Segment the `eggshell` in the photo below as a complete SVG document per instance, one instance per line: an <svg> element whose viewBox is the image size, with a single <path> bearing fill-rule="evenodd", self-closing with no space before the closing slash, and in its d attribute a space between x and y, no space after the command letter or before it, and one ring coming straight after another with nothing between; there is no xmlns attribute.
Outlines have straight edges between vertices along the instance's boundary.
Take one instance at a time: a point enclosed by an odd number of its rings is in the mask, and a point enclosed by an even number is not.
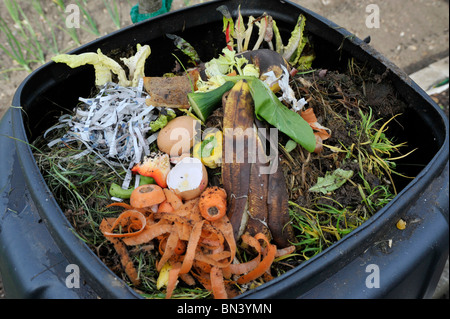
<svg viewBox="0 0 450 319"><path fill-rule="evenodd" d="M157 139L157 145L160 151L168 154L172 157L175 156L179 156L184 153L189 153L195 141L195 137L200 129L200 122L197 120L189 116L179 116L169 122L159 133Z"/></svg>
<svg viewBox="0 0 450 319"><path fill-rule="evenodd" d="M204 191L208 184L208 175L205 167L198 158L185 157L169 172L167 179L168 187L171 189L184 200L189 200L200 196L200 194Z"/></svg>

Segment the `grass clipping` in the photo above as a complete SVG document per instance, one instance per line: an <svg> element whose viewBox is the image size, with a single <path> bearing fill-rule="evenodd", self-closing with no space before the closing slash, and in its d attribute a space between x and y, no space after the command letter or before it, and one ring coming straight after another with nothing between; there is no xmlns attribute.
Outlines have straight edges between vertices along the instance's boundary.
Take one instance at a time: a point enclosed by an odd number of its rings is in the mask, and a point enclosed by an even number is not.
<svg viewBox="0 0 450 319"><path fill-rule="evenodd" d="M396 98L392 86L377 75L350 60L346 72L340 73L335 71L319 70L295 76L290 83L297 95L306 99L309 108L313 108L321 124L331 129L331 137L325 141L323 151L319 154L307 152L299 146L284 148L290 142L286 136L280 135L281 164L289 192L291 222L296 232L296 252L292 255L275 260L271 268L272 275L277 276L313 257L354 230L393 199L397 192L395 181L407 177L398 170L402 167L394 163L402 159L412 151L402 142L396 143L400 138L390 126L400 127L398 120L405 107L404 103ZM91 153L76 160L72 158L83 151L83 147L50 148L44 146L52 139L65 134L64 128L52 131L52 136L38 138L34 143L36 161L48 185L79 238L85 242L109 268L125 281L129 281L122 268L119 258L111 245L100 232L99 225L104 217L116 217L120 211L105 207L112 202L108 190L112 183L121 184L126 172L113 171ZM150 244L130 248L129 254L138 272L141 286L135 288L146 298L165 298L164 292L157 289L158 273L154 264L160 257L157 249ZM173 298L211 298L211 292L203 289L190 287L179 284L173 294ZM207 127L221 127L222 111L220 107L208 118ZM253 257L246 247L238 246L237 257L241 260L249 260ZM220 186L220 169L210 171L210 186ZM251 283L250 289L265 282L261 280Z"/></svg>

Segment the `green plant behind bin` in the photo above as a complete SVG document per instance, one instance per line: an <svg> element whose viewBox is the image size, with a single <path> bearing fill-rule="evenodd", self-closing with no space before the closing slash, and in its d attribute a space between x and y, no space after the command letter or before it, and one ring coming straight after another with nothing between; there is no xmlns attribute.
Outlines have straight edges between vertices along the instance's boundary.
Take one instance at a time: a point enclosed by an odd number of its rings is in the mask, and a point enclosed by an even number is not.
<svg viewBox="0 0 450 319"><path fill-rule="evenodd" d="M103 2L106 8L108 13L116 28L116 29L120 29L121 25L119 7L118 2L115 0L111 1L113 2L111 4L110 1L106 0L103 0Z"/></svg>
<svg viewBox="0 0 450 319"><path fill-rule="evenodd" d="M82 25L81 27L85 30L91 33L96 36L100 36L100 32L99 32L97 24L92 16L87 9L87 4L86 0L75 0L76 3L80 9L81 13L84 20L88 26L87 28Z"/></svg>
<svg viewBox="0 0 450 319"><path fill-rule="evenodd" d="M0 44L0 48L11 60L15 62L23 69L27 71L31 71L31 63L39 63L41 64L45 62L45 55L44 50L38 37L34 26L19 4L15 1L8 0L4 0L4 4L6 11L13 23L13 27L9 22L0 16L0 30L6 37L6 43ZM11 71L15 69L12 67Z"/></svg>

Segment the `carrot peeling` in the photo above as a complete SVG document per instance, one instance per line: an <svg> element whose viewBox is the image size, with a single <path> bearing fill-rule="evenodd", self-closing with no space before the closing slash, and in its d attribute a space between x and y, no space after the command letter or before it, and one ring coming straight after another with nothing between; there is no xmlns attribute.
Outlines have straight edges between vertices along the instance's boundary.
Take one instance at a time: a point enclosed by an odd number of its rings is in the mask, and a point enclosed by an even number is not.
<svg viewBox="0 0 450 319"><path fill-rule="evenodd" d="M128 277L135 286L139 286L140 282L138 272L135 268L133 263L123 242L118 238L105 235L106 239L113 244L115 250L120 257L120 260L123 268ZM107 233L114 223L116 219L112 218L104 218L100 225L100 229L103 234Z"/></svg>
<svg viewBox="0 0 450 319"><path fill-rule="evenodd" d="M243 263L235 264L231 264L229 267L231 274L241 275L249 272L256 268L261 261L261 247L259 241L255 238L247 234L243 234L241 237L242 241L246 244L253 247L256 251L258 254L255 258L247 262Z"/></svg>
<svg viewBox="0 0 450 319"><path fill-rule="evenodd" d="M139 234L145 229L147 221L144 215L138 211L134 210L126 210L116 219L111 227L111 229L104 232L104 235L108 237L115 237L115 238L135 236ZM125 232L120 232L118 233L114 230L119 227L121 230L125 230Z"/></svg>
<svg viewBox="0 0 450 319"><path fill-rule="evenodd" d="M180 273L188 273L190 270L192 266L198 242L199 241L203 225L203 221L194 225L188 244L185 257L182 266L180 270Z"/></svg>
<svg viewBox="0 0 450 319"><path fill-rule="evenodd" d="M175 250L177 246L179 240L178 235L176 232L172 232L167 239L167 243L166 243L164 252L161 258L157 263L157 271L159 272L166 262L175 254Z"/></svg>
<svg viewBox="0 0 450 319"><path fill-rule="evenodd" d="M150 226L143 230L139 235L127 238L122 239L126 245L131 246L139 245L148 243L152 240L159 236L170 232L173 231L173 226L170 224L161 223L157 223L155 224Z"/></svg>
<svg viewBox="0 0 450 319"><path fill-rule="evenodd" d="M318 123L317 118L312 108L308 108L301 113L302 118L307 122L314 131L314 134L316 138L316 147L314 151L315 153L319 153L323 150L322 141L323 141L331 137L330 131L329 129L325 127Z"/></svg>
<svg viewBox="0 0 450 319"><path fill-rule="evenodd" d="M205 219L209 221L213 221L217 220L221 218L226 214L227 206L227 195L224 189L214 186L216 187L209 187L201 194L199 202L199 209L201 214Z"/></svg>
<svg viewBox="0 0 450 319"><path fill-rule="evenodd" d="M233 229L231 223L226 215L224 217L220 219L213 222L212 221L212 226L219 230L221 232L225 239L229 247L230 253L231 253L230 258L230 259L227 264L231 264L235 257L237 248L236 247L236 243L234 238Z"/></svg>
<svg viewBox="0 0 450 319"><path fill-rule="evenodd" d="M255 235L255 239L261 239L265 241L267 245L268 250L266 255L263 259L258 265L258 266L248 273L240 277L237 281L238 284L244 284L256 279L264 274L268 270L269 270L272 264L275 257L276 251L277 250L275 245L271 244L265 235L261 233Z"/></svg>
<svg viewBox="0 0 450 319"><path fill-rule="evenodd" d="M275 257L280 257L288 255L293 253L295 250L296 249L294 245L292 245L281 249L277 249Z"/></svg>
<svg viewBox="0 0 450 319"><path fill-rule="evenodd" d="M182 200L171 190L167 188L164 188L163 190L167 200L167 203L171 205L172 206L174 210L178 210L183 204Z"/></svg>
<svg viewBox="0 0 450 319"><path fill-rule="evenodd" d="M108 207L120 206L125 210L116 218L105 218L101 224L101 231L114 246L117 253L120 257L123 268L133 284L139 285L140 281L132 260L128 254L127 246L145 245L155 240L153 247L159 247L160 258L156 262L156 268L160 273L165 265L169 265L167 284L160 287L166 286L166 298L171 298L177 285L179 279L191 286L198 282L206 289L212 292L214 298L228 298L236 295L236 285L246 284L259 278L266 281L271 279L270 269L275 257L288 255L295 251L294 246L278 250L276 246L272 244L266 236L260 233L254 236L247 234L241 235L242 247L249 247L256 252L252 260L241 263L235 263L237 248L231 223L226 214L226 202L227 196L224 190L218 187L210 187L202 193L200 198L184 201L172 191L153 184L145 187L153 187L149 192L157 191L156 196L160 202L157 211L148 214L147 204L142 204L143 208L135 208L132 204L118 203L108 205ZM222 213L208 212L211 207L215 208Z"/></svg>
<svg viewBox="0 0 450 319"><path fill-rule="evenodd" d="M211 288L215 299L228 299L228 297L225 286L223 276L222 270L221 269L216 267L212 267L210 274Z"/></svg>
<svg viewBox="0 0 450 319"><path fill-rule="evenodd" d="M178 282L178 278L181 266L180 263L177 263L173 265L169 272L169 278L167 286L166 297L164 298L169 299L170 299L175 288Z"/></svg>

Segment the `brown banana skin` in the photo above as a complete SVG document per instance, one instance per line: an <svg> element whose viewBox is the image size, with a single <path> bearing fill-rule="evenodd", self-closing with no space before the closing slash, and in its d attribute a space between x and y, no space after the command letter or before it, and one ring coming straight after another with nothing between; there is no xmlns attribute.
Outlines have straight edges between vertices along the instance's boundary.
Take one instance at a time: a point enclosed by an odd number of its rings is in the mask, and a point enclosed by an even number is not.
<svg viewBox="0 0 450 319"><path fill-rule="evenodd" d="M246 230L252 237L259 233L265 234L270 240L271 236L271 232L268 226L269 210L267 203L268 194L269 178L269 174L262 174L263 169L269 165L267 161L261 161L261 154L266 159L264 146L262 144L263 142L256 132L256 125L254 129L257 148L256 161L251 165L250 180L250 185L248 197L248 220Z"/></svg>
<svg viewBox="0 0 450 319"><path fill-rule="evenodd" d="M268 194L267 198L268 212L268 226L271 232L273 240L277 246L283 248L291 245L296 242L295 238L294 229L290 221L289 210L289 195L286 184L280 161L277 142L273 141L266 135L267 142L267 146L270 150L271 157L271 161L269 165L274 164L273 161L278 161L276 172L268 175ZM255 122L259 128L263 127L263 124L257 120Z"/></svg>
<svg viewBox="0 0 450 319"><path fill-rule="evenodd" d="M248 159L248 152L243 152L243 162L238 163L236 157L235 146L249 141L249 136L242 134L229 134L226 129L233 129L235 133L237 128L244 131L248 128L252 128L254 119L253 100L248 85L245 81L239 81L229 92L224 105L224 117L223 124L224 138L223 143L222 180L223 186L228 195L228 206L227 215L233 227L234 236L236 240L241 236L246 224L247 218L246 213L248 206L248 194L250 183L250 176L251 164ZM228 149L231 145L233 148L232 156L230 159Z"/></svg>
<svg viewBox="0 0 450 319"><path fill-rule="evenodd" d="M289 246L295 239L289 216L288 205L288 194L283 174L279 165L275 173L269 174L264 174L270 163L266 154L267 137L258 135L257 128L267 128L254 117L253 101L248 84L243 80L237 83L223 100L224 113L223 124L224 137L223 144L222 177L222 184L228 195L228 204L227 215L233 227L234 236L237 241L244 232L254 236L259 233L265 234L268 238L272 238L279 247ZM237 154L235 147L238 143L244 143L247 147L242 154ZM246 134L228 134L227 129L246 131ZM243 156L243 161L237 162L237 156ZM253 151L252 145L256 145L256 155ZM233 146L233 153L229 152L229 146ZM269 147L277 148L276 144Z"/></svg>
<svg viewBox="0 0 450 319"><path fill-rule="evenodd" d="M273 240L278 247L286 247L295 242L294 230L290 221L289 213L288 192L286 186L284 177L280 168L275 173L269 175L269 179L268 196L267 200L269 209L268 225L272 234Z"/></svg>

